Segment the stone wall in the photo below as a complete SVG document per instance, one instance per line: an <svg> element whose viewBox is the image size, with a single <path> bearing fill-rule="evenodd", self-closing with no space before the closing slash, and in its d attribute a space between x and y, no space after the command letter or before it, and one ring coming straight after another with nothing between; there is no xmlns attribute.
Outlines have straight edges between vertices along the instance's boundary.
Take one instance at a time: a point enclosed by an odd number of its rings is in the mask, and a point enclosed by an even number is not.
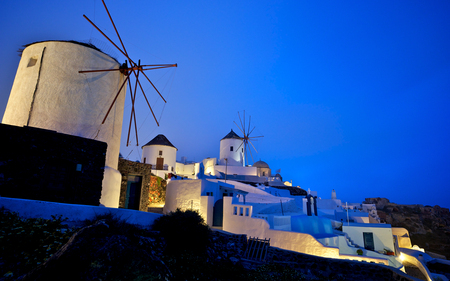
<svg viewBox="0 0 450 281"><path fill-rule="evenodd" d="M157 204L164 205L165 201L166 187L166 180L156 176L151 173L152 165L131 161L121 158L119 161L118 169L122 175L122 179L120 196L119 203L119 208L126 208L127 184L129 175L138 176L142 177L142 183L141 188L139 210L142 211L148 211L148 208Z"/></svg>
<svg viewBox="0 0 450 281"><path fill-rule="evenodd" d="M107 144L99 141L32 127L22 127L0 124L0 196L56 202L98 206L101 195L103 174Z"/></svg>

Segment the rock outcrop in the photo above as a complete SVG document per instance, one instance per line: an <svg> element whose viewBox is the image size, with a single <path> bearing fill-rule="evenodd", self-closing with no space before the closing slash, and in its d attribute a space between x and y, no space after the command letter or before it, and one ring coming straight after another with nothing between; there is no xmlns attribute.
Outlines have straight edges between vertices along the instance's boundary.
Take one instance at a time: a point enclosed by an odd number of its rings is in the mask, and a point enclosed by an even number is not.
<svg viewBox="0 0 450 281"><path fill-rule="evenodd" d="M390 224L394 227L404 227L409 231L411 239L411 243L425 249L426 251L450 257L450 213L448 208L443 208L439 206L425 206L417 204L415 205L404 205L392 203L387 198L366 198L363 203L376 205L378 215L382 223L386 223Z"/></svg>

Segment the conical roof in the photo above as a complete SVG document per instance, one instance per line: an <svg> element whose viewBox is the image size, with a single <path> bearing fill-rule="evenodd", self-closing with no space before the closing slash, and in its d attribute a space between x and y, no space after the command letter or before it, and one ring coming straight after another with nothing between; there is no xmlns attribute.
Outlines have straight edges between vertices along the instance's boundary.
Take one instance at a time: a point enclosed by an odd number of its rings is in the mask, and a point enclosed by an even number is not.
<svg viewBox="0 0 450 281"><path fill-rule="evenodd" d="M146 146L156 145L160 145L173 147L176 149L177 149L164 135L160 134L158 135L142 147L142 148Z"/></svg>
<svg viewBox="0 0 450 281"><path fill-rule="evenodd" d="M229 139L243 139L240 137L231 129L230 133L229 133L223 138L220 140Z"/></svg>

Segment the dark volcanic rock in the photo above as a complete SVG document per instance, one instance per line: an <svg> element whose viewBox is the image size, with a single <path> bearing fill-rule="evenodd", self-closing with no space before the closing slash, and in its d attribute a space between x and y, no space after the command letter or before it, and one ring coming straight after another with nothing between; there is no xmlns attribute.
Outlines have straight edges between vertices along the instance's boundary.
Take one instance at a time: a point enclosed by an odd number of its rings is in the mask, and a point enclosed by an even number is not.
<svg viewBox="0 0 450 281"><path fill-rule="evenodd" d="M390 224L394 227L404 227L409 231L412 244L423 248L427 251L450 257L450 213L448 208L443 208L439 206L424 206L419 204L413 205L402 205L389 202L387 198L367 198L363 203L372 204L376 204L378 214L382 223L384 222Z"/></svg>

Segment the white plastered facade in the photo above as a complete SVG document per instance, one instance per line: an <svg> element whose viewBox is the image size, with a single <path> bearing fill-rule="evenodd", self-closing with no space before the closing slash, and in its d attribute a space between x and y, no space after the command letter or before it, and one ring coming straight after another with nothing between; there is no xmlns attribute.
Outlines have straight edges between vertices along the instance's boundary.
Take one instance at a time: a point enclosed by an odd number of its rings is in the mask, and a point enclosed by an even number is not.
<svg viewBox="0 0 450 281"><path fill-rule="evenodd" d="M156 168L158 158L163 158L163 164L165 173L175 172L176 162L176 156L177 150L175 147L163 145L147 145L143 147L142 156L142 163L151 164L152 166L152 170Z"/></svg>
<svg viewBox="0 0 450 281"><path fill-rule="evenodd" d="M243 166L245 162L244 155L244 147L242 139L227 138L220 141L220 152L219 165L238 166Z"/></svg>
<svg viewBox="0 0 450 281"><path fill-rule="evenodd" d="M118 207L120 192L120 173L117 172L126 84L122 89L104 124L101 123L126 77L118 71L88 73L80 74L79 70L108 69L119 69L119 64L113 58L95 49L75 43L56 41L46 41L29 45L23 51L6 109L1 123L18 126L29 126L52 130L62 133L98 140L107 143L105 170L102 188L101 205L109 207Z"/></svg>

